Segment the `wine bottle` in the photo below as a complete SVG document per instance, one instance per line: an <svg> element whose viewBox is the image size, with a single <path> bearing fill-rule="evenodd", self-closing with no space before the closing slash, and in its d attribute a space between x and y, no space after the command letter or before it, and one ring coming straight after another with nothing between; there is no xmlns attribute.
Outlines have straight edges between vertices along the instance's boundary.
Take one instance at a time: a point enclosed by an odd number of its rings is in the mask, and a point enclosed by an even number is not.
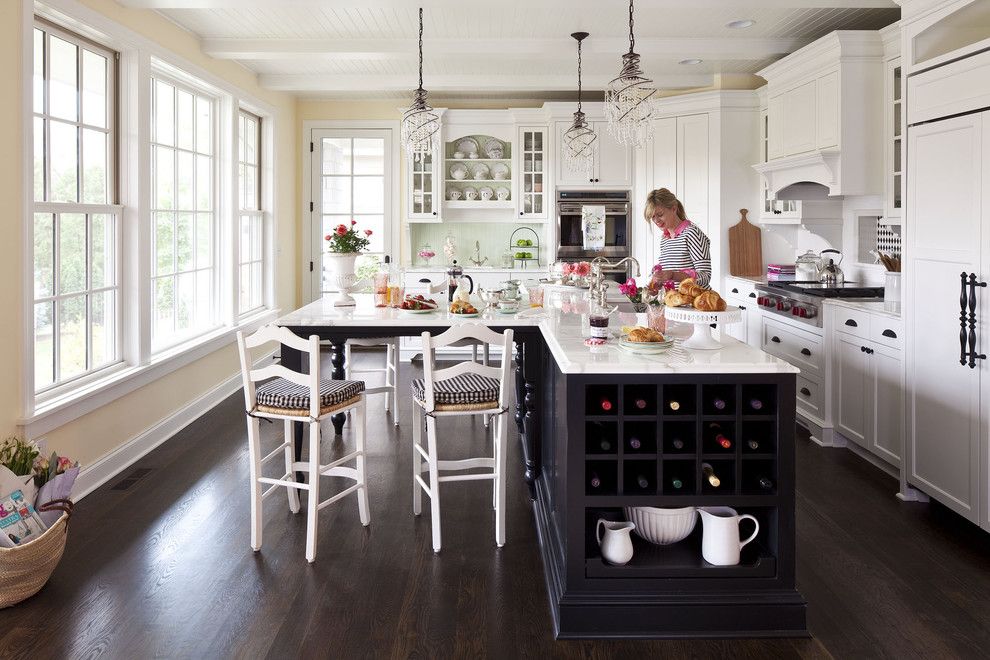
<svg viewBox="0 0 990 660"><path fill-rule="evenodd" d="M726 402L723 398L716 397L712 402L715 409L720 410L724 410L726 407Z"/></svg>
<svg viewBox="0 0 990 660"><path fill-rule="evenodd" d="M609 452L613 449L610 441L606 439L601 439L599 444L600 448L603 452Z"/></svg>
<svg viewBox="0 0 990 660"><path fill-rule="evenodd" d="M592 472L590 481L590 485L593 489L597 489L601 487L601 480L597 474L597 473Z"/></svg>
<svg viewBox="0 0 990 660"><path fill-rule="evenodd" d="M750 407L754 410L761 410L763 407L763 403L760 399L754 398L749 401Z"/></svg>
<svg viewBox="0 0 990 660"><path fill-rule="evenodd" d="M635 398L634 404L636 408L642 410L646 409L647 405L647 401L642 398Z"/></svg>
<svg viewBox="0 0 990 660"><path fill-rule="evenodd" d="M672 488L679 490L683 487L683 481L677 477L673 477L670 481Z"/></svg>
<svg viewBox="0 0 990 660"><path fill-rule="evenodd" d="M760 488L767 490L772 490L774 485L772 481L765 477L761 477L758 481Z"/></svg>
<svg viewBox="0 0 990 660"><path fill-rule="evenodd" d="M708 426L715 434L714 439L717 444L724 449L730 449L732 446L732 440L722 433L720 424L716 423L712 423Z"/></svg>
<svg viewBox="0 0 990 660"><path fill-rule="evenodd" d="M681 404L676 400L670 400L668 403L669 408L673 411L677 411L681 409Z"/></svg>
<svg viewBox="0 0 990 660"><path fill-rule="evenodd" d="M612 410L613 406L612 401L606 396L602 396L600 402L600 406L603 411L607 412Z"/></svg>
<svg viewBox="0 0 990 660"><path fill-rule="evenodd" d="M720 480L715 474L712 466L708 463L703 463L702 466L703 475L711 486L716 488L720 486Z"/></svg>
<svg viewBox="0 0 990 660"><path fill-rule="evenodd" d="M747 441L747 445L750 450L755 451L759 449L759 442L755 440L751 439Z"/></svg>
<svg viewBox="0 0 990 660"><path fill-rule="evenodd" d="M641 448L641 441L636 437L631 437L629 440L629 447L634 450L637 450Z"/></svg>
<svg viewBox="0 0 990 660"><path fill-rule="evenodd" d="M650 485L650 481L644 475L640 474L641 475L637 475L636 480L637 484L640 489L644 490L648 489Z"/></svg>
<svg viewBox="0 0 990 660"><path fill-rule="evenodd" d="M679 438L674 438L671 443L674 449L679 450L684 449L685 445L684 441Z"/></svg>

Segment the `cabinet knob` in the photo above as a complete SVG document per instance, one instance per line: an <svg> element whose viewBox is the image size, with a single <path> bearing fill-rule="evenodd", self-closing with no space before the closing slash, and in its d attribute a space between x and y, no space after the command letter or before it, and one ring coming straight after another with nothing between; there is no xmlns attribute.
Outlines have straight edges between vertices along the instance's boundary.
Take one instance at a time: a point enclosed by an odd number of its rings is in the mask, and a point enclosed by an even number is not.
<svg viewBox="0 0 990 660"><path fill-rule="evenodd" d="M739 293L738 289L734 287L734 288L731 289L731 293Z"/></svg>
<svg viewBox="0 0 990 660"><path fill-rule="evenodd" d="M809 389L805 387L800 388L800 393L805 396L810 396L811 393Z"/></svg>
<svg viewBox="0 0 990 660"><path fill-rule="evenodd" d="M433 214L435 217L438 214L437 211L433 211L432 215Z"/></svg>
<svg viewBox="0 0 990 660"><path fill-rule="evenodd" d="M811 355L811 351L810 350L806 348L802 348L800 352L804 355L806 356L810 356Z"/></svg>
<svg viewBox="0 0 990 660"><path fill-rule="evenodd" d="M779 337L775 336L774 336L770 338L773 343L780 343L781 341Z"/></svg>
<svg viewBox="0 0 990 660"><path fill-rule="evenodd" d="M851 327L858 327L858 323L855 320L851 319L847 319L844 324L845 325Z"/></svg>
<svg viewBox="0 0 990 660"><path fill-rule="evenodd" d="M743 311L745 311L747 308L745 306L741 305L739 305L738 308Z"/></svg>
<svg viewBox="0 0 990 660"><path fill-rule="evenodd" d="M748 297L753 298L757 298L757 297L756 293L752 292L748 294Z"/></svg>

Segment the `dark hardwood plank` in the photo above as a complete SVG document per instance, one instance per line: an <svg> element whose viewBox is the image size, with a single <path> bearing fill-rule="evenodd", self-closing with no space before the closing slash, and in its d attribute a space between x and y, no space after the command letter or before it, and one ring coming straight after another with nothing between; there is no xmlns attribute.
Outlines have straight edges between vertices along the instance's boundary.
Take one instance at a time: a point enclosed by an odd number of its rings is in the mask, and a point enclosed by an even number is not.
<svg viewBox="0 0 990 660"><path fill-rule="evenodd" d="M48 587L18 607L0 611L0 658L167 657L264 657L679 658L976 657L990 647L990 571L988 535L939 506L900 502L893 497L897 483L847 451L818 448L801 435L797 449L797 573L799 589L809 603L809 626L815 638L769 640L555 641L515 425L511 424L507 545L496 549L489 483L445 483L442 492L444 552L437 556L431 550L429 506L418 519L411 512L411 403L403 396L399 430L381 411L381 397L372 397L369 420L369 473L372 525L366 529L359 524L356 500L349 498L321 512L318 557L314 566L305 562L305 516L290 514L283 493L265 500L264 549L254 554L249 547L246 431L240 394L233 396L137 463L153 471L126 491L101 488L78 504L65 556ZM453 459L483 452L487 446L480 421L442 420L443 455ZM349 424L340 439L324 445L324 461L354 445ZM261 424L267 446L277 443L282 426ZM403 394L418 367L403 366ZM355 359L380 361L380 356L355 353ZM323 480L324 495L341 484ZM334 439L329 422L324 437Z"/></svg>

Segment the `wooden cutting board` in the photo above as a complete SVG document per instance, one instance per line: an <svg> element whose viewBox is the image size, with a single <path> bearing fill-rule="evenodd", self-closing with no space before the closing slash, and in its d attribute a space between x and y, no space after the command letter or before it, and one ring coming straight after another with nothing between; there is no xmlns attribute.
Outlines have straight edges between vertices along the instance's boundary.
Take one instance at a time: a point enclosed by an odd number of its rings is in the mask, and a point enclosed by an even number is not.
<svg viewBox="0 0 990 660"><path fill-rule="evenodd" d="M729 257L729 267L730 275L739 276L762 276L764 272L762 253L761 231L759 227L749 222L747 218L748 209L740 209L741 221L728 229Z"/></svg>

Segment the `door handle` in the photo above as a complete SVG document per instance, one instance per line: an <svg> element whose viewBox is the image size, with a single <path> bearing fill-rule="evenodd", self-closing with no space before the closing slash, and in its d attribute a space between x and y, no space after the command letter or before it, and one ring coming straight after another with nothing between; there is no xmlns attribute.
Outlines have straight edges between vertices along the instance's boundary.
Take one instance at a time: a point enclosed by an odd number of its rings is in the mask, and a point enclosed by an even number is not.
<svg viewBox="0 0 990 660"><path fill-rule="evenodd" d="M811 351L810 350L806 348L802 348L800 352L804 355L806 356L810 356L811 355Z"/></svg>
<svg viewBox="0 0 990 660"><path fill-rule="evenodd" d="M803 387L799 390L802 395L806 396L810 396L811 393L809 389L805 387Z"/></svg>
<svg viewBox="0 0 990 660"><path fill-rule="evenodd" d="M855 320L851 319L847 319L844 324L845 325L851 327L858 327L858 323Z"/></svg>
<svg viewBox="0 0 990 660"><path fill-rule="evenodd" d="M976 288L979 287L983 288L987 286L987 282L977 282L977 276L972 272L969 276L969 295L968 299L969 315L968 326L969 360L968 364L971 369L975 368L977 359L986 360L986 354L977 354L976 337L976 307L977 303Z"/></svg>
<svg viewBox="0 0 990 660"><path fill-rule="evenodd" d="M966 280L967 274L963 271L960 276L960 332L959 336L960 346L960 364L966 366L967 347L966 314L966 307L967 299L966 290L967 284Z"/></svg>
<svg viewBox="0 0 990 660"><path fill-rule="evenodd" d="M781 341L779 337L775 336L774 336L770 338L773 343L780 343Z"/></svg>

